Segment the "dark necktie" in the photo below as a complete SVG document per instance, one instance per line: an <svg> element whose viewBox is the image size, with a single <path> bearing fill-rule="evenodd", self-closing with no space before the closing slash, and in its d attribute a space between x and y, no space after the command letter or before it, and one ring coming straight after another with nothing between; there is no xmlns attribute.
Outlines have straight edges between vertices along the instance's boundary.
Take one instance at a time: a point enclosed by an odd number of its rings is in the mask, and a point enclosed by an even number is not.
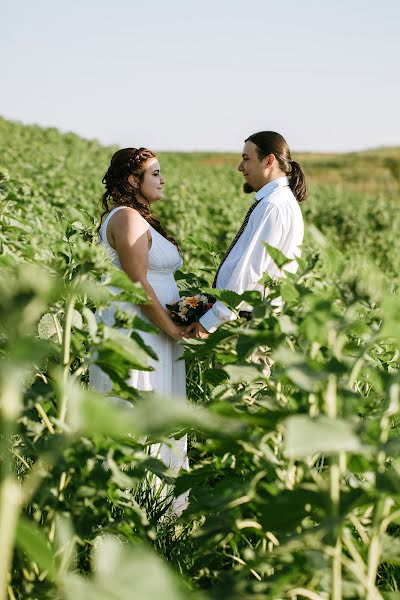
<svg viewBox="0 0 400 600"><path fill-rule="evenodd" d="M212 286L215 288L218 275L222 266L243 232L249 220L250 216L255 208L258 204L258 201L255 201L251 206L248 211L242 224L235 237L222 259L215 276Z"/></svg>

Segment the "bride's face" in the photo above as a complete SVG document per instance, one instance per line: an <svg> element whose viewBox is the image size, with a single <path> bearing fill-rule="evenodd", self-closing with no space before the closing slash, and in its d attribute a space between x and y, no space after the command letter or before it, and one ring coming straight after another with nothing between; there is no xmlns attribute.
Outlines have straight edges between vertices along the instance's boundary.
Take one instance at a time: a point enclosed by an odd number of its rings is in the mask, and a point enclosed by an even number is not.
<svg viewBox="0 0 400 600"><path fill-rule="evenodd" d="M162 199L163 195L163 188L165 181L161 174L158 160L154 156L146 161L144 173L139 189L140 195L150 203Z"/></svg>

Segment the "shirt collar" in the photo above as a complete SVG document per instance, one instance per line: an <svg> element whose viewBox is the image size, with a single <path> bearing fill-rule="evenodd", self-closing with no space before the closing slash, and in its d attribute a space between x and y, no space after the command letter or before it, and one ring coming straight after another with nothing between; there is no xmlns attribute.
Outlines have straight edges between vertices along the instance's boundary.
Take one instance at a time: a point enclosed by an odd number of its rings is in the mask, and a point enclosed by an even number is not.
<svg viewBox="0 0 400 600"><path fill-rule="evenodd" d="M258 201L268 196L277 189L282 187L289 186L289 180L287 176L283 176L273 180L268 183L261 188L255 195L255 200Z"/></svg>

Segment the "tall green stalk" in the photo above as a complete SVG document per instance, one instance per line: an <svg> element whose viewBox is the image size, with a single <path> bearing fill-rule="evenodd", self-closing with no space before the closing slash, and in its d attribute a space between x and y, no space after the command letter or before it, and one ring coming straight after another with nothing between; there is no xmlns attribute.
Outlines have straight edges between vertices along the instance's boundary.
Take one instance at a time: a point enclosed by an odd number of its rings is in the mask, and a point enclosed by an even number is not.
<svg viewBox="0 0 400 600"><path fill-rule="evenodd" d="M16 529L21 503L21 487L14 473L14 460L11 450L13 438L21 408L21 390L15 372L5 378L0 373L0 421L1 433L0 437L1 473L0 496L0 544L2 556L0 562L0 600L6 600L9 573L12 560Z"/></svg>
<svg viewBox="0 0 400 600"><path fill-rule="evenodd" d="M379 498L374 509L372 529L368 553L367 575L369 587L372 589L375 585L378 570L382 553L382 536L389 524L387 518L393 503L392 499L388 496ZM390 425L390 417L398 412L399 402L400 387L397 383L391 386L389 407L382 416L380 431L380 442L382 446L388 441ZM381 450L378 455L378 463L377 472L384 472L387 457L385 452ZM366 600L374 600L374 596L371 592Z"/></svg>
<svg viewBox="0 0 400 600"><path fill-rule="evenodd" d="M61 427L65 422L67 412L68 398L67 386L70 366L70 360L71 332L74 308L75 308L76 297L74 295L69 297L66 303L65 315L62 342L62 379L61 392L59 404L58 420ZM65 484L66 472L62 472L58 484L58 497L60 501ZM49 537L50 542L54 541L54 530L53 526L50 530Z"/></svg>
<svg viewBox="0 0 400 600"><path fill-rule="evenodd" d="M73 315L76 299L74 295L68 298L66 306L62 342L62 367L63 371L62 380L62 389L59 404L58 419L61 425L65 422L68 401L67 386L70 364L70 356L71 334Z"/></svg>
<svg viewBox="0 0 400 600"><path fill-rule="evenodd" d="M334 523L338 521L339 517L340 495L341 463L340 456L336 455L331 460L329 468L329 489L331 508L331 516ZM334 554L332 560L332 600L342 600L342 543L341 534L337 526L335 527ZM337 380L335 375L330 375L326 395L326 410L327 416L333 419L337 418Z"/></svg>

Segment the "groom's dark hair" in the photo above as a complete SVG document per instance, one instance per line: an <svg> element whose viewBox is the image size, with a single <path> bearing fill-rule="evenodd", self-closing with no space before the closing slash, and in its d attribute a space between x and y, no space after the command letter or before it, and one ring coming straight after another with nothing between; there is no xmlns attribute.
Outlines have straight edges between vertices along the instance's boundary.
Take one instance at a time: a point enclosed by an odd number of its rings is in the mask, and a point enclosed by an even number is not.
<svg viewBox="0 0 400 600"><path fill-rule="evenodd" d="M245 141L252 141L257 146L257 153L260 160L272 153L278 162L280 169L288 176L291 189L298 202L304 201L307 196L307 189L305 177L303 169L297 162L292 160L289 147L282 135L273 131L263 131L250 135Z"/></svg>

